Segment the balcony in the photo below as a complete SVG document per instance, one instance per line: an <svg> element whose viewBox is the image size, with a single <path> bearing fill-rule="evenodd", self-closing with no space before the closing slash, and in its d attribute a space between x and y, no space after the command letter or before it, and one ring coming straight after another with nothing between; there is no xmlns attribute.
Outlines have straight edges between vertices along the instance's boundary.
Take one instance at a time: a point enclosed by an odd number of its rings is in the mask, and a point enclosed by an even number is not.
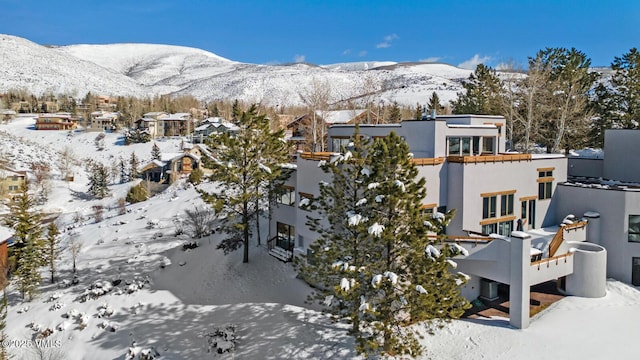
<svg viewBox="0 0 640 360"><path fill-rule="evenodd" d="M506 162L510 162L531 161L532 159L531 154L501 154L497 155L490 155L468 156L448 156L446 161L453 163L485 163Z"/></svg>

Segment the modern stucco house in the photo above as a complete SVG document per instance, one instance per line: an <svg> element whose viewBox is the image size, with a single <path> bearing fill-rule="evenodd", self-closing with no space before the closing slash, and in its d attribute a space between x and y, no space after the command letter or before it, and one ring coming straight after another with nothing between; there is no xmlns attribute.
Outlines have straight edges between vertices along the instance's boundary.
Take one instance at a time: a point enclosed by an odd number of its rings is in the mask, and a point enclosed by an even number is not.
<svg viewBox="0 0 640 360"><path fill-rule="evenodd" d="M77 119L73 118L70 113L62 113L50 114L47 113L38 115L35 126L36 130L72 130L77 128Z"/></svg>
<svg viewBox="0 0 640 360"><path fill-rule="evenodd" d="M568 159L569 169L569 180L559 185L557 190L559 211L579 215L585 214L590 217L590 226L594 237L590 240L608 249L607 275L618 280L640 287L640 130L607 130L605 134L604 157L572 157Z"/></svg>
<svg viewBox="0 0 640 360"><path fill-rule="evenodd" d="M358 125L361 136L375 139L394 132L407 141L420 177L425 177L427 192L422 208L434 214L456 208L456 215L447 228L447 242L456 243L467 249L469 255L457 259L458 269L471 276L460 292L470 300L480 296L491 297L498 283L510 285L511 323L518 328L528 327L529 317L529 286L556 279L560 288L568 294L592 297L605 296L606 251L601 246L587 242L589 220L569 215L568 209L559 207L557 191L558 185L567 181L567 157L559 154L523 154L505 152L504 119L500 116L448 115L384 125ZM320 161L330 161L349 146L356 129L354 124L330 126L328 133L329 153L297 153L296 166L286 184L286 191L278 200L271 217L269 247L274 256L287 260L298 254L307 254L311 243L318 237L307 225L308 204L320 194L320 181L332 181L318 165Z"/></svg>

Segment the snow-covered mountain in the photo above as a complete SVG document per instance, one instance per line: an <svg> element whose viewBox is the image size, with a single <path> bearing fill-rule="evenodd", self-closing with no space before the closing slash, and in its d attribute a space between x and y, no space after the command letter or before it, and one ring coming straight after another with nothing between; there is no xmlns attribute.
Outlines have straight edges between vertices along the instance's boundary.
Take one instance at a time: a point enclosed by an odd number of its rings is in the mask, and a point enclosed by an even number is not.
<svg viewBox="0 0 640 360"><path fill-rule="evenodd" d="M317 66L312 64L263 65L235 62L203 50L181 46L146 44L75 45L59 47L45 47L15 36L0 35L0 53L3 60L0 64L0 92L15 88L24 88L36 94L51 91L55 93L68 92L82 96L88 91L108 95L136 95L189 94L203 100L239 99L249 102L260 102L272 105L299 105L303 103L300 95L308 91L315 80L330 84L334 103L366 97L368 101L390 103L395 101L403 105L424 104L435 90L443 103L451 101L462 88L461 81L469 76L471 71L440 63L358 62Z"/></svg>
<svg viewBox="0 0 640 360"><path fill-rule="evenodd" d="M35 94L42 94L46 92L61 93L66 93L77 96L83 96L88 92L100 94L145 96L149 94L146 88L134 79L112 70L107 69L89 61L83 60L54 48L42 46L22 38L0 34L0 92L12 89L25 89Z"/></svg>

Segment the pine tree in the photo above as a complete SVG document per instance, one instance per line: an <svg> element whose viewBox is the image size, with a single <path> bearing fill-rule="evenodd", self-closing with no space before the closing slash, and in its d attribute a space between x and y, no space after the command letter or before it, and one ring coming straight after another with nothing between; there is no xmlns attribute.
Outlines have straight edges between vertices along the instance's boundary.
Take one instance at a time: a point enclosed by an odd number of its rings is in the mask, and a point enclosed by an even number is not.
<svg viewBox="0 0 640 360"><path fill-rule="evenodd" d="M41 282L41 276L39 270L39 266L44 265L43 258L43 245L41 237L42 236L41 215L34 210L34 201L29 194L27 185L26 184L21 187L21 192L10 205L10 215L5 220L6 224L10 227L14 229L14 236L15 242L12 248L12 256L15 257L16 267L14 274L18 280L18 287L23 297L27 296L30 301L35 294L38 286Z"/></svg>
<svg viewBox="0 0 640 360"><path fill-rule="evenodd" d="M151 156L152 160L156 160L160 161L161 159L161 152L159 146L154 142L152 149Z"/></svg>
<svg viewBox="0 0 640 360"><path fill-rule="evenodd" d="M435 110L436 114L441 114L442 112L443 107L438 96L436 92L434 91L431 96L428 103L427 108L429 114Z"/></svg>
<svg viewBox="0 0 640 360"><path fill-rule="evenodd" d="M461 316L468 303L460 296L458 286L466 281L463 275L450 273L448 256L455 255L435 237L429 234L441 221L428 218L420 209L421 200L426 194L424 179L415 180L419 170L411 163L408 145L393 133L383 139L378 139L372 144L362 143L356 131L353 150L325 167L333 177L333 183L321 186L321 195L318 201L318 215L310 219L309 226L320 235L311 248L314 254L306 261L296 261L296 265L304 279L319 286L314 298L325 303L335 317L351 322L351 333L356 337L357 351L367 356L378 354L395 355L406 354L419 355L421 348L416 336L406 325L420 321L443 321ZM429 247L442 250L438 256L430 256L424 251Z"/></svg>
<svg viewBox="0 0 640 360"><path fill-rule="evenodd" d="M500 80L497 76L495 70L482 64L478 64L475 70L463 84L465 91L458 94L458 99L452 103L452 110L454 114L498 115L502 113L502 109L504 89Z"/></svg>
<svg viewBox="0 0 640 360"><path fill-rule="evenodd" d="M365 266L369 264L372 255L369 251L372 245L367 234L366 216L370 212L371 202L359 202L364 198L367 185L365 181L369 171L369 160L365 154L371 144L359 135L359 130L357 126L351 150L342 149L344 156L323 166L324 171L332 176L332 183L321 183L319 198L313 208L318 213L309 217L307 225L320 236L310 245L311 257L306 260L294 259L294 264L300 274L308 283L316 285L313 299L323 304L336 320L346 320L351 324L350 333L357 338L361 337L362 327L360 323L360 298L365 295L363 285L372 272Z"/></svg>
<svg viewBox="0 0 640 360"><path fill-rule="evenodd" d="M640 53L636 48L632 48L620 57L616 57L611 65L612 68L615 72L612 81L612 93L617 114L615 120L615 125L621 128L632 129L639 128L640 118Z"/></svg>
<svg viewBox="0 0 640 360"><path fill-rule="evenodd" d="M88 172L89 178L89 186L88 193L100 199L107 197L110 193L108 187L109 171L109 167L101 163L94 162L90 164Z"/></svg>
<svg viewBox="0 0 640 360"><path fill-rule="evenodd" d="M287 161L289 151L287 145L283 140L283 131L271 132L268 119L263 115L257 115L257 108L254 104L246 111L237 110L235 117L240 130L234 135L224 134L217 138L218 142L209 145L215 148L216 158L220 161L212 170L211 178L221 183L220 190L215 193L202 193L204 199L211 204L222 214L223 222L222 229L228 236L217 246L227 254L240 248L244 247L243 262L249 262L249 242L252 232L252 220L260 213L259 202L266 201L270 184L283 176L281 164Z"/></svg>
<svg viewBox="0 0 640 360"><path fill-rule="evenodd" d="M396 101L391 106L388 112L387 123L398 123L402 120L400 109Z"/></svg>
<svg viewBox="0 0 640 360"><path fill-rule="evenodd" d="M417 120L421 120L423 116L423 112L424 108L418 103L417 102L416 107L414 114L414 119Z"/></svg>
<svg viewBox="0 0 640 360"><path fill-rule="evenodd" d="M121 183L125 183L129 181L130 181L126 166L126 165L124 161L120 156L118 163L120 182Z"/></svg>
<svg viewBox="0 0 640 360"><path fill-rule="evenodd" d="M132 153L129 162L129 179L132 180L137 179L140 175L138 167L139 167L139 161L137 157L133 151Z"/></svg>

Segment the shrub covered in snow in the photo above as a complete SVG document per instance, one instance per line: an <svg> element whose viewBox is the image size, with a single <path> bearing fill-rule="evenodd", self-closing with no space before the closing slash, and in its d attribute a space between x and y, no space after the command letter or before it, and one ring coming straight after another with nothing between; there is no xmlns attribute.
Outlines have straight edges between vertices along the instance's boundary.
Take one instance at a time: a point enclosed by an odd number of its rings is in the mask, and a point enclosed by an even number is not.
<svg viewBox="0 0 640 360"><path fill-rule="evenodd" d="M238 341L235 325L229 325L219 328L214 328L213 332L207 332L203 335L206 337L208 346L208 352L212 352L220 354L234 352Z"/></svg>

